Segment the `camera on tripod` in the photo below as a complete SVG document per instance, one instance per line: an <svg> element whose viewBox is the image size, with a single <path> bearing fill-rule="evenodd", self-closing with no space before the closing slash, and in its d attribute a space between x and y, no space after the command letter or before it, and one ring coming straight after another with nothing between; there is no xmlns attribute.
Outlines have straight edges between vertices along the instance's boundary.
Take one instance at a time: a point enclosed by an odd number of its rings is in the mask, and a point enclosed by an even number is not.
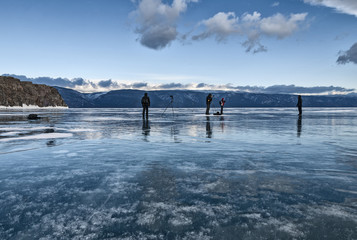
<svg viewBox="0 0 357 240"><path fill-rule="evenodd" d="M162 117L168 108L170 105L171 107L173 116L174 118L174 112L173 103L174 99L173 95L170 95L170 101L166 107L161 115L161 117Z"/></svg>

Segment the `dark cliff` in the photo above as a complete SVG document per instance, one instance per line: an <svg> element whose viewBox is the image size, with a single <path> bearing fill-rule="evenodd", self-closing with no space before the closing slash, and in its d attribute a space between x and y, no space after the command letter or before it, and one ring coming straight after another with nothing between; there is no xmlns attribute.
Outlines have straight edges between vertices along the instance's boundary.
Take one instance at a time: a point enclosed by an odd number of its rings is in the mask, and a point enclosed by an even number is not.
<svg viewBox="0 0 357 240"><path fill-rule="evenodd" d="M18 79L12 77L8 77L0 76L0 106L12 107L16 106L31 105L35 105L41 107L68 107L61 96L55 88L48 86L40 84L34 84L30 82L22 82Z"/></svg>

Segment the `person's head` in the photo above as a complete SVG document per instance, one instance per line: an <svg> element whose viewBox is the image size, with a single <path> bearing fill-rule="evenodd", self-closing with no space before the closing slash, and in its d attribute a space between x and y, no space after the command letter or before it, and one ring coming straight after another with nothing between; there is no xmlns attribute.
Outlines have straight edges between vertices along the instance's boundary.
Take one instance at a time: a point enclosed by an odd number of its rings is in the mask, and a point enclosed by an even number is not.
<svg viewBox="0 0 357 240"><path fill-rule="evenodd" d="M145 95L147 98L148 94L149 93L144 93L144 97Z"/></svg>
<svg viewBox="0 0 357 240"><path fill-rule="evenodd" d="M208 96L212 97L212 94L210 92Z"/></svg>
<svg viewBox="0 0 357 240"><path fill-rule="evenodd" d="M298 99L301 99L301 95L298 95Z"/></svg>
<svg viewBox="0 0 357 240"><path fill-rule="evenodd" d="M224 101L224 98L220 99L223 101Z"/></svg>

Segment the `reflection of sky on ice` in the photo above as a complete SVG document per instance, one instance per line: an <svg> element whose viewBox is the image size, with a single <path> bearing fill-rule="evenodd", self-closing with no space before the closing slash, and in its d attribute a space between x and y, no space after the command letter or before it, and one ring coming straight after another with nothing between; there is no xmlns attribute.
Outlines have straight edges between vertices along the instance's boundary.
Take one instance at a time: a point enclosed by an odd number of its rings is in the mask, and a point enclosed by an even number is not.
<svg viewBox="0 0 357 240"><path fill-rule="evenodd" d="M46 110L37 112L43 119L34 121L25 120L28 112L0 112L0 239L123 239L357 239L357 109L304 109L304 116L299 120L295 109L226 109L224 116L205 116L202 109L175 109L175 120L169 110L161 117L162 109L151 109L149 122L142 122L140 109L129 110L125 109L70 109L57 111Z"/></svg>

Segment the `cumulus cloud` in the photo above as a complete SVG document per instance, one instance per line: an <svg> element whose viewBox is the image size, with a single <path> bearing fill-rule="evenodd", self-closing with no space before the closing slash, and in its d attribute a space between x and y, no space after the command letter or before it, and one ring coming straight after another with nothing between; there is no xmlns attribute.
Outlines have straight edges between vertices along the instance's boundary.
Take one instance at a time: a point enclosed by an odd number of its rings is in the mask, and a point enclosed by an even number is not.
<svg viewBox="0 0 357 240"><path fill-rule="evenodd" d="M199 0L173 0L172 4L170 5L162 2L162 0L140 0L138 3L137 9L131 14L135 19L138 25L135 32L139 34L139 39L141 44L149 48L158 50L163 48L167 46L178 37L178 35L176 23L181 14L186 11L188 3L192 2L196 2Z"/></svg>
<svg viewBox="0 0 357 240"><path fill-rule="evenodd" d="M357 1L355 0L304 0L304 2L313 5L317 5L324 6L332 8L341 13L343 13L353 15L357 17Z"/></svg>
<svg viewBox="0 0 357 240"><path fill-rule="evenodd" d="M109 80L103 80L99 82L98 81L98 86L105 88L107 88L111 86L117 86L117 83L113 82L110 78Z"/></svg>
<svg viewBox="0 0 357 240"><path fill-rule="evenodd" d="M273 86L267 87L263 89L264 94L265 93L292 94L316 94L337 93L349 93L354 91L356 89L349 89L341 87L333 86L326 86L306 87L301 87L293 85L275 85Z"/></svg>
<svg viewBox="0 0 357 240"><path fill-rule="evenodd" d="M286 17L279 13L269 17L261 19L260 24L260 28L262 32L263 33L267 35L274 36L278 38L284 38L289 36L293 34L298 28L300 22L304 21L308 13L292 14L291 13L290 17Z"/></svg>
<svg viewBox="0 0 357 240"><path fill-rule="evenodd" d="M66 78L52 78L48 77L28 78L26 76L5 74L2 76L11 76L19 79L22 81L30 81L37 84L43 84L68 88L83 92L101 92L113 90L127 89L150 90L196 90L203 91L208 90L213 91L217 90L226 91L233 91L255 93L278 94L307 94L305 95L314 94L347 94L356 91L355 89L351 89L335 86L302 87L293 85L276 85L267 87L257 86L234 86L231 84L220 84L220 85L201 83L194 83L184 84L175 82L160 84L149 84L145 82L123 83L118 81L108 80L104 80L96 82L88 80L84 80L83 78L77 78L70 80Z"/></svg>
<svg viewBox="0 0 357 240"><path fill-rule="evenodd" d="M193 40L202 40L212 36L216 36L215 37L217 41L221 41L227 38L228 36L239 33L239 28L238 19L233 12L223 13L225 12L220 12L211 18L203 21L199 24L206 26L206 30L199 34L192 37Z"/></svg>
<svg viewBox="0 0 357 240"><path fill-rule="evenodd" d="M337 63L341 64L345 64L351 62L357 64L357 43L355 43L349 50L341 52L341 53L337 60Z"/></svg>
<svg viewBox="0 0 357 240"><path fill-rule="evenodd" d="M125 88L130 89L144 87L148 84L144 83L133 83L131 84L119 83L110 79L108 80L94 81L86 80L82 78L76 78L72 79L64 78L39 77L35 78L30 78L23 75L3 74L3 76L10 76L21 80L22 81L27 81L31 82L35 84L45 84L45 85L61 87L68 88L83 92L93 92L106 91Z"/></svg>
<svg viewBox="0 0 357 240"><path fill-rule="evenodd" d="M63 87L74 88L77 86L89 85L93 84L92 82L84 80L83 78L76 78L72 79L62 78L41 77L33 78L29 78L23 75L3 74L3 76L10 76L21 80L22 81L29 81L35 84L43 84L51 86L56 86Z"/></svg>
<svg viewBox="0 0 357 240"><path fill-rule="evenodd" d="M178 39L182 40L187 43L189 38L194 41L203 40L212 37L218 42L225 42L229 37L242 36L247 39L241 44L246 48L246 51L255 53L267 51L267 48L260 43L261 36L275 37L281 39L290 36L299 29L301 23L305 21L307 13L291 14L287 16L278 13L273 16L262 18L260 12L246 13L239 18L234 12L219 12L212 17L199 22L195 28L187 33L181 34L178 32L177 25L178 19L187 9L189 3L197 2L200 0L172 0L168 3L161 0L131 0L136 6L136 10L131 13L132 18L134 18L137 24L135 32L139 35L138 39L142 45L155 50L163 49ZM280 2L274 2L272 6L278 6Z"/></svg>
<svg viewBox="0 0 357 240"><path fill-rule="evenodd" d="M267 51L266 47L261 44L260 40L262 36L274 37L278 39L282 39L292 35L292 34L298 30L301 24L307 18L307 13L290 14L289 16L285 16L279 13L269 17L263 18L259 12L253 12L252 14L246 13L239 18L232 12L224 13L226 12L221 12L208 19L200 22L199 26L204 26L200 33L192 36L192 40L202 40L210 37L214 37L219 42L223 41L232 36L244 36L247 40L242 43L247 52L254 52L252 53Z"/></svg>

